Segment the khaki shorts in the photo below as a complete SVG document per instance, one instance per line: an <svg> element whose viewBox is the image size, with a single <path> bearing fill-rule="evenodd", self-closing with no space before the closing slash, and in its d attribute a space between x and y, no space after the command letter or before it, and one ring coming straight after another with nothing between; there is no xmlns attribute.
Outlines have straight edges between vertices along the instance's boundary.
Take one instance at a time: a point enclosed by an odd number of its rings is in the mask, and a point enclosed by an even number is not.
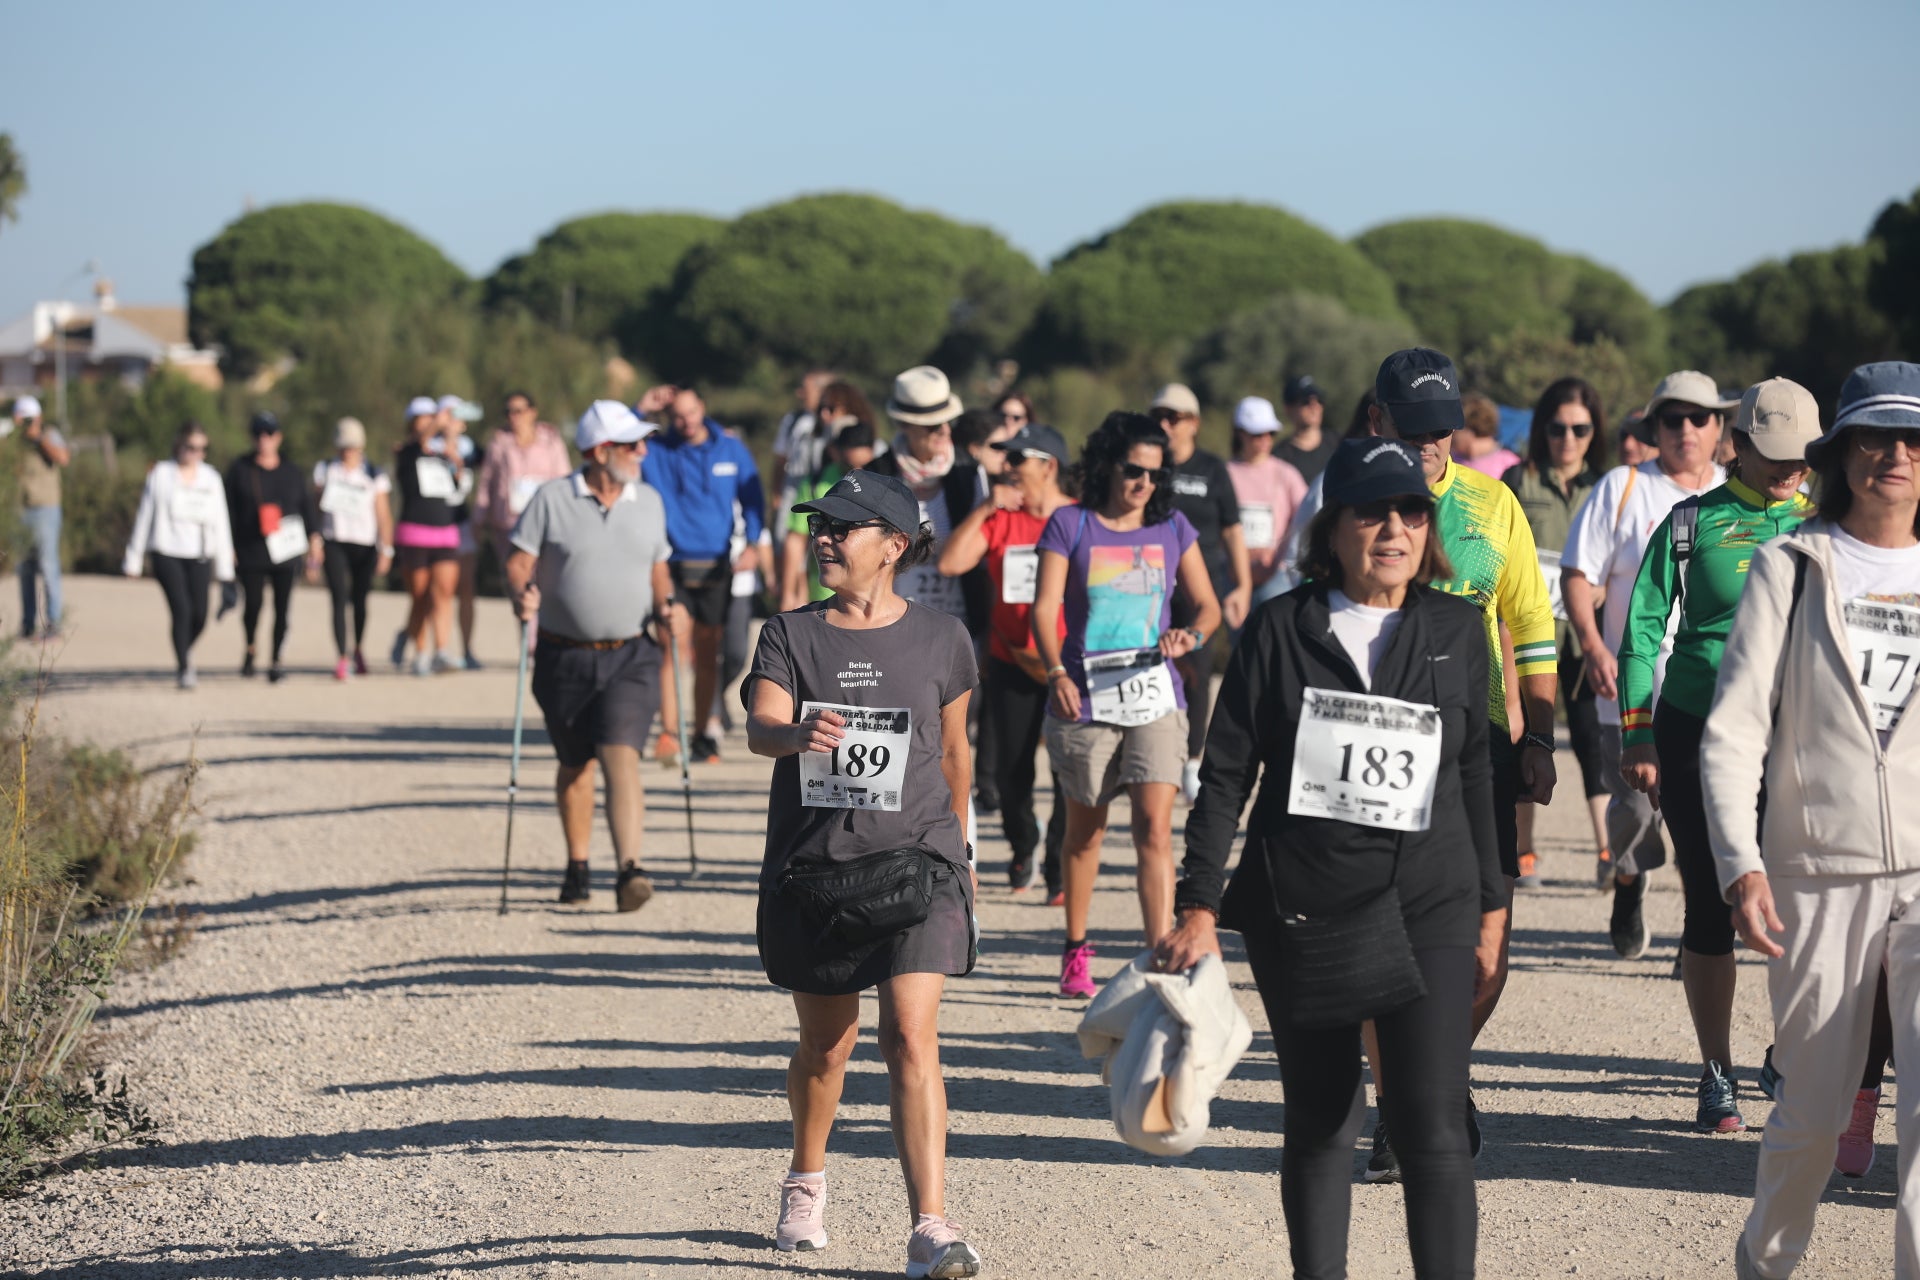
<svg viewBox="0 0 1920 1280"><path fill-rule="evenodd" d="M1045 738L1051 767L1063 792L1074 802L1091 807L1108 804L1132 784L1149 783L1180 784L1186 759L1188 728L1187 712L1177 710L1145 725L1123 727L1096 722L1068 722L1049 716L1046 721Z"/></svg>

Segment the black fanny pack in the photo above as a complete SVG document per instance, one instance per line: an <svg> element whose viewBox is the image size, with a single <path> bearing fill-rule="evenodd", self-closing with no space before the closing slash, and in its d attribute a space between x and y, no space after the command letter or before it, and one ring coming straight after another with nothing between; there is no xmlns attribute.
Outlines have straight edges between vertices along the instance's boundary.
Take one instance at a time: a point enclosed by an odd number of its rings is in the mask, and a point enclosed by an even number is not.
<svg viewBox="0 0 1920 1280"><path fill-rule="evenodd" d="M893 936L925 921L930 912L937 858L923 849L913 848L879 852L844 863L809 864L790 867L779 878L779 891L795 903L814 934L814 945L835 950L849 950Z"/></svg>
<svg viewBox="0 0 1920 1280"><path fill-rule="evenodd" d="M1427 991L1407 934L1396 886L1391 886L1356 910L1334 916L1312 917L1293 915L1283 917L1279 940L1285 959L1291 1024L1309 1029L1352 1025L1393 1012L1425 996Z"/></svg>

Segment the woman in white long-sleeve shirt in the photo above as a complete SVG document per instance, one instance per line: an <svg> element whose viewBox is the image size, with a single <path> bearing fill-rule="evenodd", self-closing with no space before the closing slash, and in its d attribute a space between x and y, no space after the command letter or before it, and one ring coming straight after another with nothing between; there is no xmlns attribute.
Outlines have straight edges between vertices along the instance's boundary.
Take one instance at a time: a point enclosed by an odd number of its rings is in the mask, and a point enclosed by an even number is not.
<svg viewBox="0 0 1920 1280"><path fill-rule="evenodd" d="M157 463L149 472L122 567L127 577L140 577L143 557L148 559L167 599L180 688L192 689L198 682L190 651L207 623L209 583L216 579L231 593L235 575L234 550L222 477L205 459L209 438L197 422L188 421L176 436L173 459Z"/></svg>
<svg viewBox="0 0 1920 1280"><path fill-rule="evenodd" d="M1736 1250L1736 1274L1746 1280L1784 1280L1808 1247L1816 1210L1844 1139L1870 1141L1879 1093L1858 1090L1880 978L1884 971L1895 1059L1909 1068L1920 1061L1920 728L1912 705L1920 643L1920 364L1885 362L1861 366L1844 383L1833 428L1806 450L1817 474L1818 517L1756 549L1722 661L1700 754L1704 797L1719 883L1745 943L1767 957L1778 1080L1758 1159L1755 1202ZM1902 1087L1895 1106L1899 1153L1893 1277L1920 1280L1920 1089Z"/></svg>

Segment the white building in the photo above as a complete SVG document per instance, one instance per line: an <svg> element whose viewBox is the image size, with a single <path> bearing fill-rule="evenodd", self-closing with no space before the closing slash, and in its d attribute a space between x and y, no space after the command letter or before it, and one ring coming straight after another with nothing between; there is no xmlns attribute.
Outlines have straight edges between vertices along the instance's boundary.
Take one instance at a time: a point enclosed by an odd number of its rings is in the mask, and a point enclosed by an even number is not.
<svg viewBox="0 0 1920 1280"><path fill-rule="evenodd" d="M0 396L43 392L55 383L61 364L69 382L114 377L137 389L155 368L164 366L193 381L216 391L222 384L218 350L198 349L189 342L185 307L119 305L108 281L96 285L96 305L89 307L67 301L37 302L30 313L0 326Z"/></svg>

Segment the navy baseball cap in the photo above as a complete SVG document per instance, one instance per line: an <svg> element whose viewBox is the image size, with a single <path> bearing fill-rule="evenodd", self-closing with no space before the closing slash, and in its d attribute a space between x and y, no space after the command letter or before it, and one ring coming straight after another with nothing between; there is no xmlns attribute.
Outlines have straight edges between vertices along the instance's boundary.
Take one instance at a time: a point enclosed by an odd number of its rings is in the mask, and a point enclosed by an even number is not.
<svg viewBox="0 0 1920 1280"><path fill-rule="evenodd" d="M1325 508L1329 509L1400 497L1416 497L1432 500L1418 452L1404 441L1374 437L1344 440L1327 463L1322 482Z"/></svg>
<svg viewBox="0 0 1920 1280"><path fill-rule="evenodd" d="M1450 357L1429 348L1412 348L1394 352L1380 365L1375 382L1376 399L1390 414L1397 435L1402 438L1445 433L1465 429L1459 375Z"/></svg>
<svg viewBox="0 0 1920 1280"><path fill-rule="evenodd" d="M250 434L256 438L271 434L280 434L282 429L276 415L269 411L261 410L252 415L249 425Z"/></svg>
<svg viewBox="0 0 1920 1280"><path fill-rule="evenodd" d="M819 498L795 505L792 510L799 513L818 513L835 520L857 523L877 518L910 537L916 535L921 525L920 505L909 488L896 478L864 470L848 472Z"/></svg>
<svg viewBox="0 0 1920 1280"><path fill-rule="evenodd" d="M1288 380L1284 387L1282 396L1283 404L1290 406L1301 404L1311 399L1318 399L1324 404L1326 400L1325 393L1310 375L1300 375Z"/></svg>
<svg viewBox="0 0 1920 1280"><path fill-rule="evenodd" d="M1054 428L1046 424L1030 423L1014 434L1001 441L994 442L990 447L1010 453L1041 453L1051 457L1065 465L1069 460L1069 450L1063 438Z"/></svg>

